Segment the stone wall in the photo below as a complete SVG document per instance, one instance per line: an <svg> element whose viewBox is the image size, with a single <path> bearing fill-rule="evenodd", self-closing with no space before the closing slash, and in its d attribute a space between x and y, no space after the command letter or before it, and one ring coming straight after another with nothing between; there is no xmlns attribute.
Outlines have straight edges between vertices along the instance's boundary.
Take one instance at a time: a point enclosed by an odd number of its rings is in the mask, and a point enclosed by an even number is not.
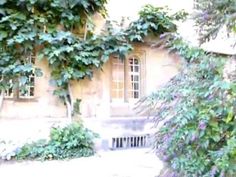
<svg viewBox="0 0 236 177"><path fill-rule="evenodd" d="M74 98L82 99L81 106L81 117L86 118L96 118L101 119L113 117L133 117L137 116L133 108L135 107L135 103L112 103L110 94L111 68L110 62L108 62L103 66L102 70L98 70L94 71L94 76L92 80L86 79L80 82L72 81L72 92ZM43 76L35 79L35 97L32 99L20 99L22 100L5 99L2 109L0 114L1 118L10 119L36 118L55 117L61 118L66 117L66 108L57 97L53 95L54 88L49 84L50 76L50 72L46 60L35 63L43 70ZM144 95L147 95L158 88L165 83L178 72L179 62L178 57L169 55L166 51L146 46L136 45L133 53L140 51L145 52L145 64L142 68L145 78L142 84L144 88Z"/></svg>

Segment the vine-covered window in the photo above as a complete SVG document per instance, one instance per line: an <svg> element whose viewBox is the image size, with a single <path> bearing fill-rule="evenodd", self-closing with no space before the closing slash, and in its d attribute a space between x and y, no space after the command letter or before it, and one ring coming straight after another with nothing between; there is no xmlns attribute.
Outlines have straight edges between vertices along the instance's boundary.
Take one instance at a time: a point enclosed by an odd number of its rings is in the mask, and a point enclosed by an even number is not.
<svg viewBox="0 0 236 177"><path fill-rule="evenodd" d="M19 98L33 98L35 93L34 94L35 90L35 75L32 71L28 77L28 84L27 82L26 86L19 90ZM33 54L29 55L28 55L27 59L29 63L34 64L35 64L35 55L31 55Z"/></svg>
<svg viewBox="0 0 236 177"><path fill-rule="evenodd" d="M115 99L124 99L124 90L125 80L124 69L125 65L123 60L119 59L118 57L114 57L113 59L112 57L112 89L112 98Z"/></svg>
<svg viewBox="0 0 236 177"><path fill-rule="evenodd" d="M24 98L22 99L29 98L33 98L35 94L35 75L33 71L31 71L31 72L27 77L27 83L23 86L24 85L19 85L19 89L13 90L14 84L12 80L9 83L9 87L5 92L5 98ZM30 54L29 56L28 54L26 58L25 56L25 60L27 63L34 64L35 64L35 55Z"/></svg>

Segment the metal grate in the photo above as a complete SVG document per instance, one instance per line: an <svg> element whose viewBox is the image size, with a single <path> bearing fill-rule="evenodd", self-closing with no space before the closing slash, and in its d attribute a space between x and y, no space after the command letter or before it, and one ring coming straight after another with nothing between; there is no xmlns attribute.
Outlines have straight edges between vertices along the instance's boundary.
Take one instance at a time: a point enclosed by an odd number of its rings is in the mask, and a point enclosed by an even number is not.
<svg viewBox="0 0 236 177"><path fill-rule="evenodd" d="M149 136L147 133L146 135L142 135L136 136L138 135L133 136L129 136L119 137L112 138L112 142L111 147L113 149L122 149L135 148L148 147L149 143L148 144Z"/></svg>

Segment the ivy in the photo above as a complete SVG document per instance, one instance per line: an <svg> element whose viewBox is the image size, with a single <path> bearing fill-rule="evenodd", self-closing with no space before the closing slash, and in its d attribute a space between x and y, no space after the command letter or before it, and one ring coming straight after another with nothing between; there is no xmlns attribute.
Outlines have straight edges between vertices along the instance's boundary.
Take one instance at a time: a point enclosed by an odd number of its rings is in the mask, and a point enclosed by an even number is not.
<svg viewBox="0 0 236 177"><path fill-rule="evenodd" d="M70 87L70 83L75 80L79 81L85 78L92 78L94 69L100 69L109 58L110 54L116 54L123 58L132 49L131 42L138 41L143 41L145 36L152 34L158 35L168 31L173 31L176 27L171 21L174 17L168 15L164 9L158 8L148 5L143 8L140 12L140 17L136 22L132 23L128 29L114 30L112 23L107 23L105 31L99 35L92 34L94 25L91 19L95 13L99 13L105 16L106 12L105 5L107 0L96 0L92 1L88 0L20 0L10 0L6 1L2 0L0 4L0 44L1 54L0 73L2 77L0 85L2 92L10 87L8 82L18 80L20 83L15 84L14 89L20 85L26 85L28 81L27 77L34 72L37 76L41 76L40 68L37 68L26 59L27 55L36 53L37 59L41 60L46 59L51 69L51 79L50 83L55 86L54 94L61 98L63 102L67 107L69 118L75 111L73 109L78 106L73 98Z"/></svg>
<svg viewBox="0 0 236 177"><path fill-rule="evenodd" d="M71 80L82 80L86 77L92 78L93 68L101 68L102 64L107 61L108 57L112 53L121 51L122 55L126 52L130 50L131 46L124 41L118 45L114 43L110 42L111 49L107 52L102 52L109 49L104 36L96 36L92 34L92 25L91 18L93 14L98 13L105 15L106 11L105 6L106 0L97 0L93 1L81 0L66 1L58 0L45 1L35 0L24 0L20 1L12 0L1 2L0 13L0 25L1 71L2 78L1 83L3 91L10 87L8 83L12 80L19 80L21 86L27 83L27 76L33 72L38 76L42 75L39 69L34 67L30 62L25 59L27 55L36 53L39 59L47 59L51 70L52 82L56 86L55 94L62 98L63 102L73 106L73 102L68 89ZM122 46L122 51L118 49ZM17 82L16 87L20 84ZM81 36L81 32L85 35Z"/></svg>
<svg viewBox="0 0 236 177"><path fill-rule="evenodd" d="M127 30L129 40L133 42L144 42L144 38L148 35L153 35L158 37L160 35L169 32L175 32L177 29L176 23L175 25L174 21L177 20L182 20L188 15L185 11L180 11L174 14L169 14L169 9L161 7L155 7L151 5L147 5L143 7L143 8L139 13L139 19L131 23L128 29Z"/></svg>

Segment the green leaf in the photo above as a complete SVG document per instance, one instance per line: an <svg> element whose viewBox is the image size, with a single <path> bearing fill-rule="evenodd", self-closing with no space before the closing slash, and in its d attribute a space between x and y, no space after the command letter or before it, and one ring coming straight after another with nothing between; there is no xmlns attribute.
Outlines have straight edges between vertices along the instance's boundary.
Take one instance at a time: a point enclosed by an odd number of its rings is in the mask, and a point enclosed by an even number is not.
<svg viewBox="0 0 236 177"><path fill-rule="evenodd" d="M20 13L15 14L15 18L23 21L26 20L26 15L22 13L18 12Z"/></svg>
<svg viewBox="0 0 236 177"><path fill-rule="evenodd" d="M25 85L27 83L28 79L29 78L25 76L21 76L19 79L20 85Z"/></svg>
<svg viewBox="0 0 236 177"><path fill-rule="evenodd" d="M43 75L43 73L41 69L39 68L35 68L35 75L38 77L42 77Z"/></svg>
<svg viewBox="0 0 236 177"><path fill-rule="evenodd" d="M227 123L231 122L234 117L234 113L233 108L230 108L228 112L228 114L225 120L226 124Z"/></svg>
<svg viewBox="0 0 236 177"><path fill-rule="evenodd" d="M0 41L7 37L8 35L9 34L5 31L0 31Z"/></svg>
<svg viewBox="0 0 236 177"><path fill-rule="evenodd" d="M0 0L0 5L4 5L6 2L6 0Z"/></svg>
<svg viewBox="0 0 236 177"><path fill-rule="evenodd" d="M42 60L44 58L44 54L42 53L37 53L37 57L35 57L39 60Z"/></svg>
<svg viewBox="0 0 236 177"><path fill-rule="evenodd" d="M39 39L43 40L43 41L51 43L54 39L53 38L51 35L52 34L42 33L39 35Z"/></svg>
<svg viewBox="0 0 236 177"><path fill-rule="evenodd" d="M10 26L12 30L16 30L17 28L18 27L14 24L10 24Z"/></svg>
<svg viewBox="0 0 236 177"><path fill-rule="evenodd" d="M33 67L31 63L27 63L29 64L22 65L22 70L25 72L31 72L33 69Z"/></svg>

